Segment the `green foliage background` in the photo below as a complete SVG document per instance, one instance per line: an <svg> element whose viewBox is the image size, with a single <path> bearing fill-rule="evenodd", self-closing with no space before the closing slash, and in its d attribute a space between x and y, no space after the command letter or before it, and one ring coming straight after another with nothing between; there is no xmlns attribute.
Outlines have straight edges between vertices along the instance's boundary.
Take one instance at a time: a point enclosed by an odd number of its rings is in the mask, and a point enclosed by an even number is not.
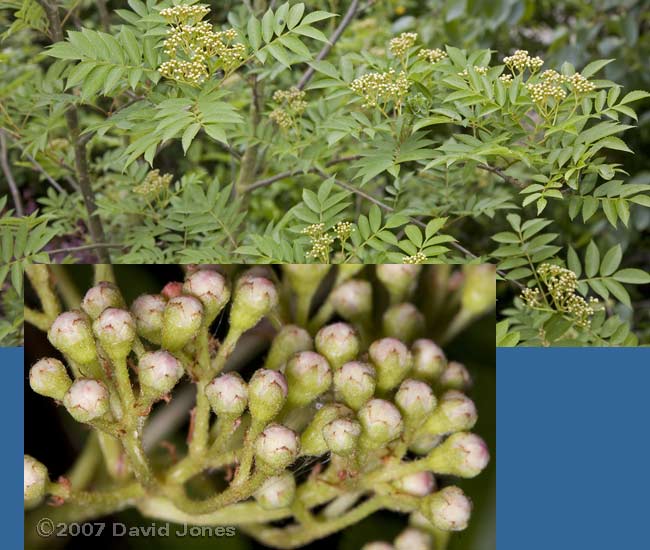
<svg viewBox="0 0 650 550"><path fill-rule="evenodd" d="M198 86L162 77L158 69L168 57L161 46L169 27L158 11L170 2L64 0L57 11L66 34L57 37L47 16L51 0L3 0L0 102L3 148L2 193L16 187L26 215L19 218L11 196L0 198L1 279L16 290L4 298L0 337L4 343L20 342L20 321L12 304L21 298L22 267L26 262L111 260L118 263L351 261L371 263L413 261L440 262L494 261L508 282L501 285L501 345L632 345L650 342L649 269L650 184L648 87L650 50L648 1L417 1L269 3L263 1L215 3L207 18L217 31L233 27L247 54L234 68L217 56L210 63L206 80ZM568 78L576 69L596 85L595 91L566 99L552 117L543 120L525 85L539 82L539 75L516 77L512 86L502 81L503 58L522 48ZM534 272L546 262L564 265L579 275L578 292L599 298L605 309L594 315L590 331L577 326L571 312L531 310L518 297L523 286L544 290ZM355 78L392 69L407 73L409 92L372 108L349 88ZM391 53L390 40L404 32L417 32L416 44L404 56ZM419 47L444 49L448 57L430 65L415 54ZM304 107L274 94L304 84ZM344 22L349 22L331 50L322 48ZM352 234L341 239L336 230L340 221L351 222ZM291 122L283 127L272 113L289 115ZM87 171L77 164L80 157L88 159Z"/></svg>

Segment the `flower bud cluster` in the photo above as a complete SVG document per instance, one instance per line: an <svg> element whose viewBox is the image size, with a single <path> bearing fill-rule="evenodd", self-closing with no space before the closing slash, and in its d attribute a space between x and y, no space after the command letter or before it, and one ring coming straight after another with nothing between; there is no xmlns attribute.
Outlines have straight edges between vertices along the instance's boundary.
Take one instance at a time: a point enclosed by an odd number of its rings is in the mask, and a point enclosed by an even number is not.
<svg viewBox="0 0 650 550"><path fill-rule="evenodd" d="M393 101L396 104L400 104L409 92L410 87L410 83L404 70L398 73L393 69L388 70L390 71L379 73L368 73L354 80L350 85L350 89L358 95L362 97L364 101L362 107L373 107L386 104Z"/></svg>
<svg viewBox="0 0 650 550"><path fill-rule="evenodd" d="M418 37L417 33L405 32L394 38L390 40L389 44L389 48L392 55L396 57L401 57L406 54L411 47L413 47L416 42Z"/></svg>
<svg viewBox="0 0 650 550"><path fill-rule="evenodd" d="M433 49L421 49L418 53L418 57L425 59L431 63L434 64L446 58L448 54L442 50L438 48Z"/></svg>
<svg viewBox="0 0 650 550"><path fill-rule="evenodd" d="M511 56L506 56L504 59L504 63L512 70L516 70L522 73L527 67L533 72L539 71L544 62L539 56L530 57L527 50L518 50Z"/></svg>
<svg viewBox="0 0 650 550"><path fill-rule="evenodd" d="M277 90L273 95L273 101L280 105L270 113L269 118L284 130L294 126L296 118L301 116L307 108L308 104L305 100L306 94L305 92L295 87L288 90Z"/></svg>
<svg viewBox="0 0 650 550"><path fill-rule="evenodd" d="M150 196L157 195L169 188L174 178L173 174L169 173L161 175L159 169L154 169L149 171L143 181L132 189L135 193L144 196Z"/></svg>

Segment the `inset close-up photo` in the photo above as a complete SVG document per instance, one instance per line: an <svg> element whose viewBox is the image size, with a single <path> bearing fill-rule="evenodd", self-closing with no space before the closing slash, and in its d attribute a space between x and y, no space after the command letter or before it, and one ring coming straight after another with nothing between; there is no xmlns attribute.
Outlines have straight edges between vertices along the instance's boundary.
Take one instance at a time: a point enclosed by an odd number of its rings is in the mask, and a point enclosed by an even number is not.
<svg viewBox="0 0 650 550"><path fill-rule="evenodd" d="M28 265L25 289L25 449L24 466L25 548L168 549L332 548L342 550L494 550L496 546L496 474L495 267L487 264L462 266L289 264L281 266L196 265Z"/></svg>

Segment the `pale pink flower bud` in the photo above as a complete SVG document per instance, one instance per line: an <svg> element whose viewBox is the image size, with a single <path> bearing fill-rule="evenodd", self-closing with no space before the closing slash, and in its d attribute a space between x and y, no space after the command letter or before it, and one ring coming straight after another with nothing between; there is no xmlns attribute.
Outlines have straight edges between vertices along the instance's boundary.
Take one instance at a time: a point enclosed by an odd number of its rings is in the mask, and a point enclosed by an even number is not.
<svg viewBox="0 0 650 550"><path fill-rule="evenodd" d="M385 392L399 385L402 380L407 376L412 366L413 360L411 353L402 342L394 338L383 338L372 343L369 349L369 357L376 370L377 376L377 389L381 392Z"/></svg>
<svg viewBox="0 0 650 550"><path fill-rule="evenodd" d="M41 395L55 399L60 401L73 383L72 382L64 365L61 361L53 358L45 358L40 360L31 367L29 376L30 386L35 392Z"/></svg>
<svg viewBox="0 0 650 550"><path fill-rule="evenodd" d="M441 474L455 475L460 477L473 478L486 468L490 458L489 452L483 439L474 434L466 432L460 432L451 435L446 441L432 451L425 459L433 472Z"/></svg>
<svg viewBox="0 0 650 550"><path fill-rule="evenodd" d="M347 320L354 320L366 317L372 312L372 289L371 285L368 281L351 279L335 288L330 295L330 300L337 313Z"/></svg>
<svg viewBox="0 0 650 550"><path fill-rule="evenodd" d="M256 440L255 447L256 464L274 471L281 471L288 467L297 458L299 449L299 441L298 437L294 431L284 426L277 424L269 424Z"/></svg>
<svg viewBox="0 0 650 550"><path fill-rule="evenodd" d="M285 373L288 384L288 401L294 406L303 406L310 403L327 390L331 386L332 378L332 373L327 361L323 356L311 351L306 351L295 354L288 362L286 366Z"/></svg>
<svg viewBox="0 0 650 550"><path fill-rule="evenodd" d="M81 309L86 312L91 319L96 319L105 310L109 308L124 308L125 304L121 294L117 286L110 282L102 281L87 291L81 303Z"/></svg>
<svg viewBox="0 0 650 550"><path fill-rule="evenodd" d="M206 323L210 324L217 316L229 301L230 297L230 291L226 279L218 272L211 270L199 270L188 276L183 286L183 292L194 296L202 302L206 319Z"/></svg>
<svg viewBox="0 0 650 550"><path fill-rule="evenodd" d="M393 485L401 491L414 496L422 497L432 493L436 486L435 477L431 472L425 471L408 475L394 482Z"/></svg>
<svg viewBox="0 0 650 550"><path fill-rule="evenodd" d="M263 509L270 510L289 507L294 501L296 490L296 484L294 475L290 472L286 472L280 475L269 477L259 489L253 495L255 500Z"/></svg>
<svg viewBox="0 0 650 550"><path fill-rule="evenodd" d="M339 370L334 373L334 385L336 398L340 400L354 410L359 410L374 394L376 382L375 381L375 371L373 367L366 363L356 361L352 361L344 364Z"/></svg>
<svg viewBox="0 0 650 550"><path fill-rule="evenodd" d="M438 379L444 370L447 364L447 360L444 353L441 348L432 341L427 339L418 339L413 344L411 349L413 356L413 368L411 372L412 377L424 380L430 383Z"/></svg>
<svg viewBox="0 0 650 550"><path fill-rule="evenodd" d="M277 306L279 299L275 285L268 278L247 275L239 279L235 289L230 314L230 324L237 332L243 332L255 326L264 316L268 314Z"/></svg>
<svg viewBox="0 0 650 550"><path fill-rule="evenodd" d="M394 539L395 550L431 550L433 547L433 542L431 534L419 529L412 527L408 527Z"/></svg>
<svg viewBox="0 0 650 550"><path fill-rule="evenodd" d="M171 353L160 350L161 351L147 352L141 356L138 363L138 374L141 385L152 390L155 394L162 395L169 393L182 377L184 372L182 365Z"/></svg>
<svg viewBox="0 0 650 550"><path fill-rule="evenodd" d="M238 373L233 372L220 375L212 380L207 386L205 390L206 395L214 412L218 415L233 416L237 417L241 415L246 408L248 400L248 388L246 383Z"/></svg>
<svg viewBox="0 0 650 550"><path fill-rule="evenodd" d="M339 418L326 425L323 429L323 437L330 451L341 456L347 456L353 453L357 447L357 442L361 432L361 427L359 423L353 420L344 418Z"/></svg>
<svg viewBox="0 0 650 550"><path fill-rule="evenodd" d="M358 413L358 418L363 430L363 434L364 444L372 448L378 448L398 438L402 434L403 425L401 416L397 408L390 402L380 399L372 399L362 407Z"/></svg>
<svg viewBox="0 0 650 550"><path fill-rule="evenodd" d="M163 315L162 338L162 346L171 351L176 351L181 349L193 339L197 334L203 322L203 307L201 303L196 297L183 295L170 299L166 305Z"/></svg>
<svg viewBox="0 0 650 550"><path fill-rule="evenodd" d="M161 344L161 337L163 321L163 314L168 301L161 295L145 295L138 296L130 308L136 322L136 328L138 335L146 339L155 344Z"/></svg>
<svg viewBox="0 0 650 550"><path fill-rule="evenodd" d="M436 399L430 386L426 383L421 381L410 379L406 379L401 384L394 398L396 404L406 419L414 425L418 424L425 420L433 410L436 405Z"/></svg>
<svg viewBox="0 0 650 550"><path fill-rule="evenodd" d="M439 383L441 387L449 389L461 390L461 391L469 389L471 387L472 383L471 377L468 371L464 365L455 361L451 361L442 373L439 379Z"/></svg>
<svg viewBox="0 0 650 550"><path fill-rule="evenodd" d="M326 326L319 330L315 337L315 342L316 350L327 359L334 370L338 370L343 364L356 358L359 353L360 347L360 341L357 333L352 326L345 323L340 322Z"/></svg>
<svg viewBox="0 0 650 550"><path fill-rule="evenodd" d="M284 325L274 337L265 362L265 368L276 370L281 368L288 360L293 355L298 352L313 350L313 340L308 331L295 325Z"/></svg>
<svg viewBox="0 0 650 550"><path fill-rule="evenodd" d="M471 502L459 487L451 486L443 489L429 496L423 500L421 507L421 511L434 526L443 531L459 531L464 530L467 526L470 518L472 507Z"/></svg>
<svg viewBox="0 0 650 550"><path fill-rule="evenodd" d="M95 360L97 356L95 344L90 324L87 317L79 311L69 311L59 315L52 324L48 333L48 338L52 345L76 363L87 364Z"/></svg>
<svg viewBox="0 0 650 550"><path fill-rule="evenodd" d="M28 455L24 455L24 504L26 508L32 508L42 501L46 491L46 486L49 480L47 468L40 462Z"/></svg>
<svg viewBox="0 0 650 550"><path fill-rule="evenodd" d="M425 320L424 316L413 304L407 303L403 303L392 306L387 309L382 318L383 324L383 332L385 336L393 337L409 344L424 332L425 326Z"/></svg>
<svg viewBox="0 0 650 550"><path fill-rule="evenodd" d="M109 408L109 396L107 388L102 382L92 379L82 378L75 380L63 398L63 403L66 408L72 417L79 422L89 422L102 416L108 412Z"/></svg>
<svg viewBox="0 0 650 550"><path fill-rule="evenodd" d="M132 348L136 335L135 321L129 312L125 310L114 308L108 308L102 312L100 316L93 322L93 330L102 347L110 357L118 359L127 357Z"/></svg>
<svg viewBox="0 0 650 550"><path fill-rule="evenodd" d="M287 381L283 374L278 371L266 369L258 369L253 375L249 382L248 388L249 400L249 410L253 419L262 423L267 423L279 413L283 406L287 397L288 389Z"/></svg>

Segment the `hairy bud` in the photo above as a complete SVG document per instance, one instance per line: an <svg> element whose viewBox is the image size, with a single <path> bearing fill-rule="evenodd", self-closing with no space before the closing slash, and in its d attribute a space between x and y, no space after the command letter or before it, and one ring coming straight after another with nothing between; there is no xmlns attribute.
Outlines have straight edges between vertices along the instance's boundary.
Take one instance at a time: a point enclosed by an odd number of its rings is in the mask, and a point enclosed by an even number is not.
<svg viewBox="0 0 650 550"><path fill-rule="evenodd" d="M424 471L411 474L393 482L393 485L402 492L415 496L422 497L432 493L436 486L435 478L431 472Z"/></svg>
<svg viewBox="0 0 650 550"><path fill-rule="evenodd" d="M136 334L135 321L129 312L125 310L113 308L108 308L93 322L93 330L102 347L111 359L122 359L126 358L132 349Z"/></svg>
<svg viewBox="0 0 650 550"><path fill-rule="evenodd" d="M437 528L444 531L460 531L466 528L471 515L472 505L470 501L459 487L451 486L443 489L425 498L421 504L421 511L426 518Z"/></svg>
<svg viewBox="0 0 650 550"><path fill-rule="evenodd" d="M411 379L405 379L401 384L394 398L395 402L405 418L410 425L415 426L424 421L431 413L436 405L436 399L430 386L424 382Z"/></svg>
<svg viewBox="0 0 650 550"><path fill-rule="evenodd" d="M282 270L288 280L290 287L297 293L312 293L318 287L320 283L330 270L331 266L327 264L286 264L282 266Z"/></svg>
<svg viewBox="0 0 650 550"><path fill-rule="evenodd" d="M188 276L183 286L183 292L194 296L202 302L204 309L205 320L208 325L212 322L226 305L230 298L230 291L226 279L219 273L213 270L199 270Z"/></svg>
<svg viewBox="0 0 650 550"><path fill-rule="evenodd" d="M163 314L168 301L161 295L141 295L131 304L131 311L136 323L136 331L139 336L146 339L155 344L160 344L162 331L163 319Z"/></svg>
<svg viewBox="0 0 650 550"><path fill-rule="evenodd" d="M438 406L431 416L427 420L422 428L422 432L432 435L442 435L454 432L471 430L477 422L477 411L474 402L461 392L453 390L448 390L441 398Z"/></svg>
<svg viewBox="0 0 650 550"><path fill-rule="evenodd" d="M81 303L81 309L93 320L98 318L105 309L112 308L117 308L122 309L126 307L121 294L117 286L110 282L102 281L95 286L90 288L86 293Z"/></svg>
<svg viewBox="0 0 650 550"><path fill-rule="evenodd" d="M78 311L69 311L61 314L57 317L51 326L48 333L48 338L51 344L74 362L82 364L87 364L92 362L96 359L97 355L95 344L90 324L86 316Z"/></svg>
<svg viewBox="0 0 650 550"><path fill-rule="evenodd" d="M268 278L247 275L241 278L237 283L234 293L230 314L230 323L231 327L238 332L243 332L255 326L264 316L268 314L277 306L279 299L275 286Z"/></svg>
<svg viewBox="0 0 650 550"><path fill-rule="evenodd" d="M46 487L49 480L47 468L39 461L28 455L24 455L24 504L25 508L31 508L39 504L45 495Z"/></svg>
<svg viewBox="0 0 650 550"><path fill-rule="evenodd" d="M246 408L248 400L248 388L246 383L238 373L233 372L220 375L212 380L206 387L205 392L212 409L218 415L237 417L241 415Z"/></svg>
<svg viewBox="0 0 650 550"><path fill-rule="evenodd" d="M463 391L469 389L472 384L471 376L464 365L455 361L451 361L439 377L439 385L446 389L451 389Z"/></svg>
<svg viewBox="0 0 650 550"><path fill-rule="evenodd" d="M339 418L350 418L354 415L350 409L338 403L331 403L324 406L316 412L310 423L303 431L301 437L301 447L303 455L316 456L323 454L328 451L328 446L323 434L324 427L333 421Z"/></svg>
<svg viewBox="0 0 650 550"><path fill-rule="evenodd" d="M255 500L263 509L270 510L289 507L293 503L296 492L296 482L293 473L286 472L280 475L269 477L259 489L253 495Z"/></svg>
<svg viewBox="0 0 650 550"><path fill-rule="evenodd" d="M332 372L326 359L317 353L309 351L296 353L288 362L286 366L285 373L288 383L288 402L293 406L302 406L307 405L323 393L328 390L332 382Z"/></svg>
<svg viewBox="0 0 650 550"><path fill-rule="evenodd" d="M339 322L326 326L319 330L315 337L315 342L316 350L327 359L334 370L340 369L343 364L356 358L359 353L360 347L360 340L354 328L347 324Z"/></svg>
<svg viewBox="0 0 650 550"><path fill-rule="evenodd" d="M437 447L425 458L431 470L440 474L454 475L466 478L472 478L478 475L487 466L490 456L485 442L477 435L466 432L460 432L452 435L443 443Z"/></svg>
<svg viewBox="0 0 650 550"><path fill-rule="evenodd" d="M308 331L295 325L284 325L274 337L265 362L265 368L276 370L281 368L293 354L300 352L313 350L313 341L311 336Z"/></svg>
<svg viewBox="0 0 650 550"><path fill-rule="evenodd" d="M38 394L61 401L72 384L72 382L64 365L61 361L53 358L45 358L40 360L31 367L29 376L30 386Z"/></svg>
<svg viewBox="0 0 650 550"><path fill-rule="evenodd" d="M151 390L158 395L163 395L170 392L182 377L184 372L182 365L171 353L162 350L144 353L138 363L138 374L141 385Z"/></svg>
<svg viewBox="0 0 650 550"><path fill-rule="evenodd" d="M413 362L412 356L404 344L400 341L394 338L383 338L372 343L369 349L369 355L377 373L377 389L381 392L385 392L397 386L406 377L410 370Z"/></svg>
<svg viewBox="0 0 650 550"><path fill-rule="evenodd" d="M422 266L415 264L383 264L377 266L376 271L377 277L389 292L392 303L398 303L409 297L415 288L420 271Z"/></svg>
<svg viewBox="0 0 650 550"><path fill-rule="evenodd" d="M447 364L447 360L444 353L441 348L432 341L427 339L418 339L413 344L411 349L413 356L413 367L410 373L412 377L426 381L430 383L438 379L444 370Z"/></svg>
<svg viewBox="0 0 650 550"><path fill-rule="evenodd" d="M183 283L177 281L173 281L166 284L161 291L161 294L168 300L182 295L182 291Z"/></svg>
<svg viewBox="0 0 650 550"><path fill-rule="evenodd" d="M372 288L370 283L366 281L351 279L335 288L330 295L330 300L337 313L347 320L353 320L362 319L370 315L372 311Z"/></svg>
<svg viewBox="0 0 650 550"><path fill-rule="evenodd" d="M63 403L66 408L72 417L79 422L89 422L102 416L108 412L109 408L109 395L106 386L98 380L83 378L75 380L63 398Z"/></svg>
<svg viewBox="0 0 650 550"><path fill-rule="evenodd" d="M297 434L292 430L284 426L277 424L269 424L264 430L257 439L255 443L255 451L256 463L266 469L273 471L281 471L288 467L297 458L299 449L299 440Z"/></svg>
<svg viewBox="0 0 650 550"><path fill-rule="evenodd" d="M195 337L203 321L203 307L200 301L196 298L192 296L180 296L170 299L166 305L163 315L162 338L162 346L171 351L176 351L181 349Z"/></svg>
<svg viewBox="0 0 650 550"><path fill-rule="evenodd" d="M396 338L408 344L423 334L425 327L425 319L423 315L413 304L407 303L401 303L390 307L383 315L383 331L385 335Z"/></svg>
<svg viewBox="0 0 650 550"><path fill-rule="evenodd" d="M266 369L259 369L253 375L249 382L248 388L249 402L249 410L252 417L256 422L266 423L273 419L281 410L285 402L288 390L287 381L283 374L278 371Z"/></svg>
<svg viewBox="0 0 650 550"><path fill-rule="evenodd" d="M375 381L375 371L373 367L366 363L356 361L352 361L344 364L339 370L334 373L334 385L336 398L344 403L354 410L359 410L374 394L376 382Z"/></svg>
<svg viewBox="0 0 650 550"><path fill-rule="evenodd" d="M347 456L353 453L357 447L357 442L361 432L361 427L359 423L353 420L343 418L339 418L326 425L323 429L323 437L328 448L333 453L343 456Z"/></svg>
<svg viewBox="0 0 650 550"><path fill-rule="evenodd" d="M378 448L398 438L402 434L403 425L401 416L397 408L390 402L380 399L372 399L362 407L358 414L358 418L363 430L362 437L362 444L369 448Z"/></svg>

